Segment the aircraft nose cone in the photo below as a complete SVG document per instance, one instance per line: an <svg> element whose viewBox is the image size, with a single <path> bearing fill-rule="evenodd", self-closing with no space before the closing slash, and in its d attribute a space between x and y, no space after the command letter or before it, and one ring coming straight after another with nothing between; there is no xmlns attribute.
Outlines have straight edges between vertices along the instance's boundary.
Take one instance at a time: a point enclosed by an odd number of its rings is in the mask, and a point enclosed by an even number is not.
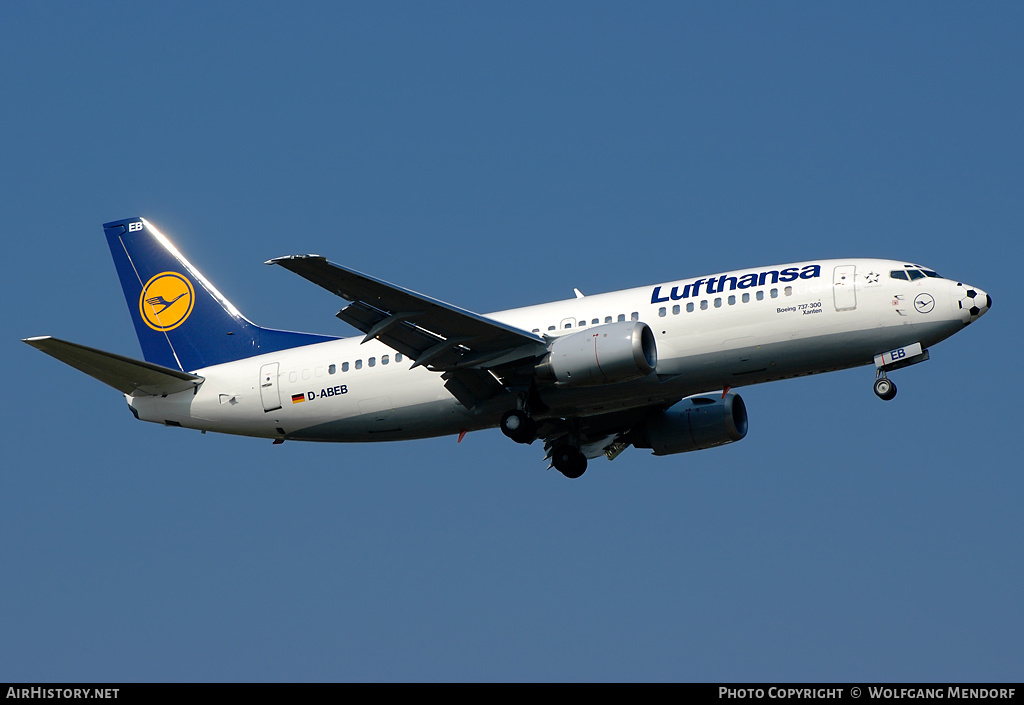
<svg viewBox="0 0 1024 705"><path fill-rule="evenodd" d="M954 300L965 323L970 323L976 320L990 309L992 305L992 297L982 290L967 284L957 283L954 292Z"/></svg>

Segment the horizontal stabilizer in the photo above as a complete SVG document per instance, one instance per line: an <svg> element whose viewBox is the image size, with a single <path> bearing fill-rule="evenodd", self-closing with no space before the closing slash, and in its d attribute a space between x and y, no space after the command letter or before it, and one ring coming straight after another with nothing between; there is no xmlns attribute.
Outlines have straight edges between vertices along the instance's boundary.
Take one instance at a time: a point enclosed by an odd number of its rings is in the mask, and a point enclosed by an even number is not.
<svg viewBox="0 0 1024 705"><path fill-rule="evenodd" d="M124 393L134 395L142 394L158 396L192 389L200 384L205 378L158 365L137 360L47 336L23 339L26 343Z"/></svg>

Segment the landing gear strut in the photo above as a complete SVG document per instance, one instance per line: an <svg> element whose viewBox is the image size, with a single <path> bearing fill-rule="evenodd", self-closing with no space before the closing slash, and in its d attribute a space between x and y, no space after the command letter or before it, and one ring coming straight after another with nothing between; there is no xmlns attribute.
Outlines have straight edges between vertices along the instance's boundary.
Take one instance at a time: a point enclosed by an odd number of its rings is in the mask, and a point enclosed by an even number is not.
<svg viewBox="0 0 1024 705"><path fill-rule="evenodd" d="M566 477L572 479L578 478L583 475L587 467L587 460L583 453L575 447L566 444L557 447L552 451L551 458L553 466Z"/></svg>
<svg viewBox="0 0 1024 705"><path fill-rule="evenodd" d="M895 384L887 378L883 369L879 368L877 377L874 383L874 393L881 399L885 401L893 400L897 393L897 389Z"/></svg>

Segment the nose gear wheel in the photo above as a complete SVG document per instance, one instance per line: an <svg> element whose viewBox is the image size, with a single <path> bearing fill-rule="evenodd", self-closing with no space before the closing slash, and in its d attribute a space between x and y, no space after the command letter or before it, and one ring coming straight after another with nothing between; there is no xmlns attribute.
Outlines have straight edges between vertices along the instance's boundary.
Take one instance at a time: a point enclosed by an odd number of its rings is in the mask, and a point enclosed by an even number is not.
<svg viewBox="0 0 1024 705"><path fill-rule="evenodd" d="M874 393L881 399L885 401L890 401L896 396L897 390L896 385L889 379L885 375L884 370L879 369L879 374L874 383Z"/></svg>

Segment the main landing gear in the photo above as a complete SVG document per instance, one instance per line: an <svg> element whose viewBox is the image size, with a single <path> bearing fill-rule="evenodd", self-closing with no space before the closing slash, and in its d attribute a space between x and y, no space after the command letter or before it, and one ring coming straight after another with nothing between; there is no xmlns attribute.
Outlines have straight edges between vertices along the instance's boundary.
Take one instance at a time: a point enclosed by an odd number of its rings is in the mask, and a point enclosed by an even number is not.
<svg viewBox="0 0 1024 705"><path fill-rule="evenodd" d="M551 451L550 456L553 467L569 479L576 479L583 475L587 467L587 457L574 445L562 439ZM529 444L536 440L538 427L532 417L525 410L516 409L506 412L499 423L502 433L517 443Z"/></svg>
<svg viewBox="0 0 1024 705"><path fill-rule="evenodd" d="M897 393L897 387L891 380L887 378L884 369L878 368L877 375L874 385L874 393L881 399L885 401L893 400Z"/></svg>
<svg viewBox="0 0 1024 705"><path fill-rule="evenodd" d="M564 444L555 448L552 452L551 457L552 465L567 478L576 479L583 475L587 467L587 459L583 453L578 449L568 444Z"/></svg>
<svg viewBox="0 0 1024 705"><path fill-rule="evenodd" d="M500 422L501 431L508 437L517 443L528 444L533 442L536 438L537 426L533 419L525 412L521 410L516 409L506 412L503 416Z"/></svg>

